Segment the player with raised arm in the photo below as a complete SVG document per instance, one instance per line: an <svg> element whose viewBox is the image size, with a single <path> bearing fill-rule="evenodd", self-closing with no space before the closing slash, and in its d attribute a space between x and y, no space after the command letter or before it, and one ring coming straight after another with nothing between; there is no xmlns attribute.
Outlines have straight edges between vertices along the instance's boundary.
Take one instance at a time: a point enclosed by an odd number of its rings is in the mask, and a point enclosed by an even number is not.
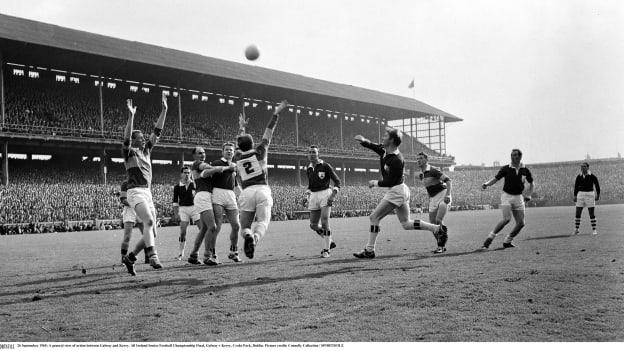
<svg viewBox="0 0 624 351"><path fill-rule="evenodd" d="M417 156L417 164L420 169L418 177L425 187L429 197L429 210L428 210L430 222L438 225L443 224L443 221L452 200L451 195L451 179L443 173L437 168L431 166L428 162L428 157L425 153L421 152ZM438 254L446 251L445 245L448 239L447 231L441 231L438 233L434 233L438 247L433 253Z"/></svg>
<svg viewBox="0 0 624 351"><path fill-rule="evenodd" d="M368 184L370 188L375 187L389 188L384 197L370 216L370 229L368 242L364 250L354 254L355 258L370 259L375 258L375 246L377 237L380 231L380 221L389 214L396 210L397 217L405 230L427 230L438 235L446 234L447 228L443 225L438 225L419 220L411 221L409 208L410 190L404 183L404 160L398 148L401 143L401 138L396 129L387 128L381 144L374 144L359 134L354 138L364 147L372 150L380 156L380 166L381 180L370 180Z"/></svg>
<svg viewBox="0 0 624 351"><path fill-rule="evenodd" d="M531 173L528 168L521 163L522 157L522 152L518 149L513 149L511 153L511 163L502 167L494 178L482 185L482 189L484 190L498 182L499 180L504 179L504 183L503 190L501 194L501 209L503 218L489 234L481 248L483 250L487 250L498 233L510 222L512 215L516 223L514 227L504 240L503 244L503 248L512 248L516 246L511 242L519 233L525 225L525 202L530 201L534 188L534 181ZM529 189L526 196L523 195L526 181L529 183Z"/></svg>
<svg viewBox="0 0 624 351"><path fill-rule="evenodd" d="M600 198L600 187L597 177L589 171L589 165L586 161L581 164L581 173L576 177L574 189L574 202L576 203L575 222L575 226L574 235L579 234L579 230L583 208L587 207L588 209L593 235L597 235L597 223L595 215L595 209L596 203Z"/></svg>
<svg viewBox="0 0 624 351"><path fill-rule="evenodd" d="M215 167L216 171L212 176L211 180L213 188L212 199L216 228L213 236L208 238L209 242L208 245L211 250L215 250L217 236L220 232L224 214L226 215L231 226L230 239L230 246L228 258L235 262L242 262L239 256L238 249L238 238L240 229L239 212L236 193L240 194L241 190L236 183L236 166L232 161L235 150L234 144L230 142L225 142L222 148L222 158L211 162L211 166Z"/></svg>
<svg viewBox="0 0 624 351"><path fill-rule="evenodd" d="M276 107L263 135L261 142L255 148L252 136L245 133L247 121L243 115L239 119L239 134L237 138L238 151L232 161L236 163L237 174L243 189L239 197L239 207L241 211L241 221L242 235L244 239L244 253L251 260L254 256L255 249L259 241L265 234L271 219L271 210L273 203L271 190L268 184L267 155L271 139L279 118L279 113L287 107L287 101L284 100Z"/></svg>
<svg viewBox="0 0 624 351"><path fill-rule="evenodd" d="M138 253L145 248L151 266L155 269L159 269L163 267L158 257L155 244L154 227L156 223L156 211L150 189L152 178L151 153L162 132L167 114L167 98L164 91L161 96L161 111L152 133L147 141L140 130L133 130L136 107L132 103L131 99L127 100L127 105L129 112L129 117L124 133L123 152L125 168L128 174L128 184L127 199L130 207L134 209L138 217L143 223L143 236L133 251L124 257L124 263L131 275L136 275L134 264Z"/></svg>
<svg viewBox="0 0 624 351"><path fill-rule="evenodd" d="M306 170L308 181L308 187L306 192L308 200L308 208L310 211L310 228L323 238L323 248L321 252L321 258L328 258L330 255L330 250L336 247L332 237L329 220L334 199L339 191L341 183L336 173L331 165L319 158L319 148L315 145L309 146L308 155L310 162ZM330 181L333 181L333 187L330 187Z"/></svg>
<svg viewBox="0 0 624 351"><path fill-rule="evenodd" d="M179 249L179 254L177 257L178 261L183 259L186 242L186 237L188 225L198 222L200 217L199 213L195 209L194 203L195 189L195 184L192 179L190 167L185 166L181 168L180 180L178 185L177 183L173 189L173 208L174 214L177 214L180 224Z"/></svg>

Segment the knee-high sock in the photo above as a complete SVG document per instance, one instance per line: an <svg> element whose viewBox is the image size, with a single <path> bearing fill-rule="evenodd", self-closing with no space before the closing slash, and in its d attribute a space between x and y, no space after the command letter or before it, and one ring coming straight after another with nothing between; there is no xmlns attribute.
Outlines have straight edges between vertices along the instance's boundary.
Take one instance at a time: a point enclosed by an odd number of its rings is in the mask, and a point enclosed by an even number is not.
<svg viewBox="0 0 624 351"><path fill-rule="evenodd" d="M596 230L597 225L597 221L596 217L592 217L591 219L590 217L590 222L593 230Z"/></svg>
<svg viewBox="0 0 624 351"><path fill-rule="evenodd" d="M575 229L577 229L578 230L580 226L581 222L581 218L579 217L575 217Z"/></svg>
<svg viewBox="0 0 624 351"><path fill-rule="evenodd" d="M375 246L377 237L380 231L380 226L376 225L372 225L370 226L369 239L365 249L370 251L375 250Z"/></svg>
<svg viewBox="0 0 624 351"><path fill-rule="evenodd" d="M324 232L324 238L323 236L324 242L324 249L329 251L332 240L331 231L327 229L325 229Z"/></svg>

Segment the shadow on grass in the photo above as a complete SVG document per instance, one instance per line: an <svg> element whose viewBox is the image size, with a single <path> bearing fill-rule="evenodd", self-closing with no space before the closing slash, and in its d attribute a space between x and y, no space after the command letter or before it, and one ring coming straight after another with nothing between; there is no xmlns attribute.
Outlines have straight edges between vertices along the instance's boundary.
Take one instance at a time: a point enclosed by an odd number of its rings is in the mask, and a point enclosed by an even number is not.
<svg viewBox="0 0 624 351"><path fill-rule="evenodd" d="M553 236L535 237L523 239L526 240L544 240L562 238L568 238L572 236L570 235L553 235Z"/></svg>

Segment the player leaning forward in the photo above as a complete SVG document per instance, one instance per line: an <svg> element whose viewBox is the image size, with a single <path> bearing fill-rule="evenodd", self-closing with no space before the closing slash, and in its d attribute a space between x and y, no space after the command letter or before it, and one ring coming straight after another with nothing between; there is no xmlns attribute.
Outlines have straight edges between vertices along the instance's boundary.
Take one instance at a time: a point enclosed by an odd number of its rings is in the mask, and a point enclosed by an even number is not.
<svg viewBox="0 0 624 351"><path fill-rule="evenodd" d="M417 155L417 164L420 169L418 176L425 187L429 197L429 206L428 211L430 221L435 224L442 225L443 221L452 200L451 195L451 181L449 177L442 173L439 169L432 167L428 162L428 157L425 153L421 152ZM446 231L438 233L434 233L438 246L432 253L438 254L446 251L445 247L448 237Z"/></svg>
<svg viewBox="0 0 624 351"><path fill-rule="evenodd" d="M375 247L376 239L380 231L380 221L386 216L396 209L397 217L405 230L427 230L437 235L447 235L447 230L446 226L432 224L424 221L418 220L411 221L410 216L409 204L410 194L409 188L404 183L404 159L398 149L401 142L401 138L396 129L386 128L383 140L383 144L375 144L360 135L355 136L355 140L359 141L361 145L372 150L380 156L380 172L382 177L382 181L374 180L369 181L369 187L379 187L388 188L384 197L370 216L370 228L369 239L365 249L353 255L358 258L370 259L375 257Z"/></svg>
<svg viewBox="0 0 624 351"><path fill-rule="evenodd" d="M308 199L308 208L310 211L310 228L323 238L323 248L321 254L322 259L330 257L330 250L336 246L333 241L329 224L331 209L334 199L340 188L341 183L336 173L331 165L319 158L319 148L313 144L309 149L308 154L310 162L306 170L308 178L308 188L306 192ZM330 180L333 181L334 186L330 188Z"/></svg>
<svg viewBox="0 0 624 351"><path fill-rule="evenodd" d="M165 122L167 111L167 101L164 91L161 98L162 109L152 133L147 141L140 130L133 130L134 118L137 107L132 105L132 99L126 100L129 111L129 118L125 129L122 149L125 167L128 175L128 181L127 200L131 208L135 210L137 216L143 223L143 237L137 244L134 250L124 257L123 261L131 275L136 275L134 264L138 253L145 248L151 266L156 269L162 269L157 253L153 228L156 221L156 212L151 193L152 170L151 165L151 153L161 134Z"/></svg>
<svg viewBox="0 0 624 351"><path fill-rule="evenodd" d="M287 101L282 101L275 109L270 121L267 126L261 141L255 148L252 136L245 133L246 121L243 115L239 120L240 131L237 140L238 150L233 159L237 169L237 175L241 181L242 191L239 198L240 220L244 242L244 253L250 259L254 257L255 248L259 241L265 234L271 219L271 210L273 203L271 191L268 185L267 154L271 139L279 118L279 113L287 107ZM252 224L255 217L256 223Z"/></svg>
<svg viewBox="0 0 624 351"><path fill-rule="evenodd" d="M511 164L502 167L493 179L483 184L482 187L484 190L493 185L501 179L504 179L504 183L503 190L501 194L501 207L503 218L489 234L481 249L488 249L490 245L499 232L511 221L512 214L516 223L514 227L504 240L503 248L509 248L516 247L511 243L525 225L525 201L530 201L534 188L534 183L532 175L528 168L521 163L522 157L522 152L518 149L513 149L511 153ZM526 181L529 183L529 189L526 196L523 195Z"/></svg>

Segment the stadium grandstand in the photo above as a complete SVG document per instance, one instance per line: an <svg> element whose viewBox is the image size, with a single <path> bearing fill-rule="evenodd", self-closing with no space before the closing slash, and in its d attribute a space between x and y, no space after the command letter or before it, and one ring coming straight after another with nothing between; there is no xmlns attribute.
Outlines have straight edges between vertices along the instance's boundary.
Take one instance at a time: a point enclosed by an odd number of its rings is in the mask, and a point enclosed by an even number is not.
<svg viewBox="0 0 624 351"><path fill-rule="evenodd" d="M269 178L275 199L273 220L298 218L306 212L303 205L307 146L314 144L321 147L321 157L335 166L345 185L333 210L335 216L367 215L383 192L365 187L367 180L377 178L378 158L353 141L353 135L360 134L378 140L387 125L403 131L402 151L408 164L408 183L412 188L412 209L420 208L427 202L424 188L415 187L415 155L422 150L430 155L430 163L447 169L456 162L446 151L446 123L460 122L460 118L414 99L150 45L103 36L0 14L0 153L2 157L0 196L0 234L98 229L117 226L120 211L116 193L126 175L120 157L120 146L127 117L125 102L130 97L139 108L134 125L149 131L158 113L161 91L169 93L169 112L160 143L153 155L154 170L153 193L163 225L172 216L171 187L178 180L179 166L190 161L190 149L199 144L208 151L207 159L220 158L221 144L236 136L238 115L243 112L250 120L248 130L258 139L277 101L285 98L291 103L275 133L271 152ZM471 209L498 205L497 193L478 191L481 183L495 172L493 168L458 167L450 176L454 180L454 209ZM571 201L571 184L578 163L536 166L538 185L535 205L555 205ZM624 198L624 164L620 158L593 162L592 170L603 175L606 202ZM555 180L549 176L558 171Z"/></svg>

